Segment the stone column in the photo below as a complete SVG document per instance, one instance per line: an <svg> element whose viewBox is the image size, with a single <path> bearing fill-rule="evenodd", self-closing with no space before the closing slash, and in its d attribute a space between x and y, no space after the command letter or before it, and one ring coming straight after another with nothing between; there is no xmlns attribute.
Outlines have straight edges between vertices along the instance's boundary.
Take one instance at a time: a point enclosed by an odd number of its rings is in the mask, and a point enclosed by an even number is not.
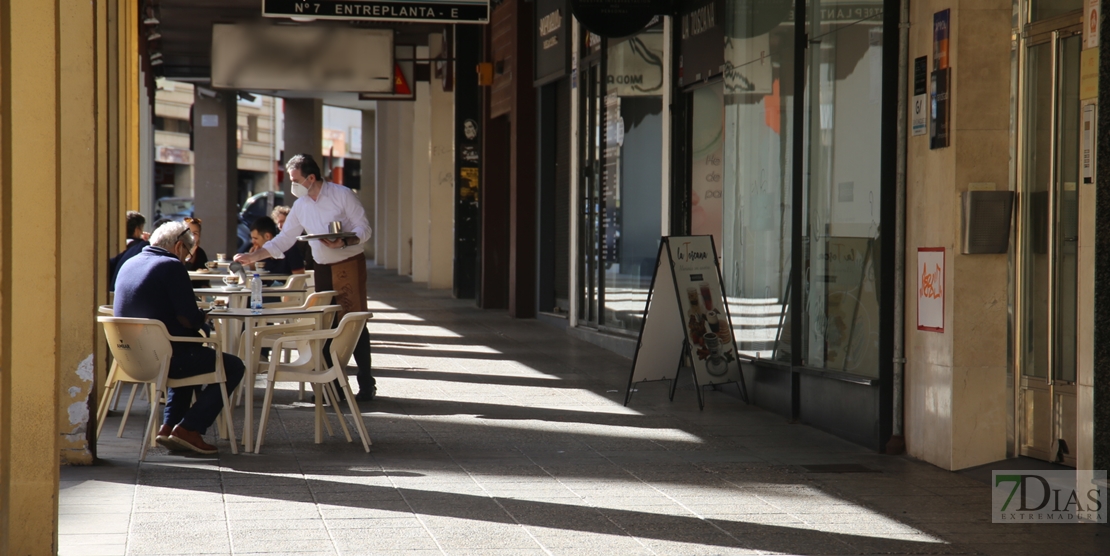
<svg viewBox="0 0 1110 556"><path fill-rule="evenodd" d="M930 150L928 136L908 136L907 154L905 316L905 437L908 454L953 471L1007 458L1007 372L1008 255L960 255L960 198L971 184L992 184L995 189L1006 190L1009 182L1010 146L1009 100L1011 63L1010 38L1012 13L1008 2L994 2L992 9L968 9L937 1L924 1L911 5L909 59L928 55L932 65L933 13L951 7L950 45L951 93L950 147ZM943 287L946 299L944 333L917 330L917 247L945 247L946 267Z"/></svg>
<svg viewBox="0 0 1110 556"><path fill-rule="evenodd" d="M444 90L442 79L437 78L433 73L430 89L430 172L429 203L429 263L428 288L451 288L453 281L454 231L454 93ZM430 47L430 57L435 58L442 53L441 34L432 34L429 39Z"/></svg>
<svg viewBox="0 0 1110 556"><path fill-rule="evenodd" d="M107 14L101 5L63 0L47 5L25 3L5 4L0 19L0 170L0 554L47 554L57 551L57 508L59 448L63 463L92 463L88 435L89 400L93 387L96 326L91 314L95 304L104 300L107 235L104 214L106 191L97 180L107 174L98 139L103 137L97 92L106 81L95 70L105 67L108 53L97 38L110 35Z"/></svg>
<svg viewBox="0 0 1110 556"><path fill-rule="evenodd" d="M377 229L375 233L376 264L387 269L397 269L396 227L397 217L395 210L396 200L398 157L398 145L394 137L397 127L396 102L378 102L376 122L378 157L375 201Z"/></svg>
<svg viewBox="0 0 1110 556"><path fill-rule="evenodd" d="M430 219L429 173L430 151L430 87L428 82L419 81L414 84L416 88L416 99L414 103L414 119L413 124L411 197L412 223L411 227L412 249L412 278L414 282L425 283L429 282L430 246L429 241ZM418 58L427 56L427 47L417 47Z"/></svg>
<svg viewBox="0 0 1110 556"><path fill-rule="evenodd" d="M193 118L194 150L194 199L195 215L204 221L202 245L212 259L218 253L234 254L238 248L237 232L237 201L238 177L236 140L237 100L235 91L220 91L213 96L210 89L196 86L194 95Z"/></svg>
<svg viewBox="0 0 1110 556"><path fill-rule="evenodd" d="M362 118L361 189L359 197L365 211L375 238L379 232L376 217L377 165L376 120L376 110L362 110ZM372 239L363 245L365 255L368 260L376 260L376 238Z"/></svg>
<svg viewBox="0 0 1110 556"><path fill-rule="evenodd" d="M284 146L282 166L284 171L284 163L297 154L307 153L312 155L323 170L322 145L323 113L322 109L323 105L320 99L284 99ZM286 199L285 204L290 207L295 200L290 191L290 182L286 173L282 180L282 187ZM327 175L322 178L327 179Z"/></svg>
<svg viewBox="0 0 1110 556"><path fill-rule="evenodd" d="M396 224L397 256L397 269L399 275L412 275L413 225L413 209L412 205L414 173L412 164L415 111L415 101L397 102L396 112L397 116L397 125L395 133L390 139L398 143L397 161L398 165L396 190L397 194L396 202L397 218Z"/></svg>

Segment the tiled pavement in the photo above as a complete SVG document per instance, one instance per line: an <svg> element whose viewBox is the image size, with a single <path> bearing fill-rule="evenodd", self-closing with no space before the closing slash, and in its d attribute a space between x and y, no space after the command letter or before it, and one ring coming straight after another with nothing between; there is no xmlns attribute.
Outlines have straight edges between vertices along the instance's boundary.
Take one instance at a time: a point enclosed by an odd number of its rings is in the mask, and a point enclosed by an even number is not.
<svg viewBox="0 0 1110 556"><path fill-rule="evenodd" d="M740 402L727 391L708 392L705 411L699 411L691 385L682 384L672 404L665 383L642 384L629 407L621 406L631 362L535 321L518 321L375 269L369 273L375 372L379 379L379 399L362 409L374 443L370 455L336 435L314 445L311 405L297 402L293 384L280 391L262 453L233 456L222 441L220 457L183 457L153 448L145 464L136 463L143 407L119 440L113 435L119 416L110 418L100 444L100 466L62 469L59 542L61 554L562 554L585 555L686 554L1110 554L1110 527L1085 525L991 525L989 489L980 482L902 457L883 456ZM874 472L838 474L807 472L805 465L859 463Z"/></svg>

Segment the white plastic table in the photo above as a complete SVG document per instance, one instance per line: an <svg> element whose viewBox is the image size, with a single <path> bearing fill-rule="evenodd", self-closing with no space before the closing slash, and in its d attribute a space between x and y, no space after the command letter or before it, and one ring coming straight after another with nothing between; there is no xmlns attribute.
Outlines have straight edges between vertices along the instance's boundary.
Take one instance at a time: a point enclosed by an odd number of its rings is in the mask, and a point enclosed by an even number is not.
<svg viewBox="0 0 1110 556"><path fill-rule="evenodd" d="M286 308L264 309L257 311L245 308L215 309L208 314L210 318L221 321L220 337L225 351L233 349L231 336L239 336L227 332L231 320L242 321L244 329L244 362L246 369L240 387L244 389L244 404L245 410L243 430L243 443L245 451L250 452L255 444L252 439L253 435L253 394L255 378L255 372L258 362L254 360L254 330L268 320L294 318L315 317L317 330L321 328L323 316L328 312L337 310L339 306L329 305L303 309L298 307Z"/></svg>

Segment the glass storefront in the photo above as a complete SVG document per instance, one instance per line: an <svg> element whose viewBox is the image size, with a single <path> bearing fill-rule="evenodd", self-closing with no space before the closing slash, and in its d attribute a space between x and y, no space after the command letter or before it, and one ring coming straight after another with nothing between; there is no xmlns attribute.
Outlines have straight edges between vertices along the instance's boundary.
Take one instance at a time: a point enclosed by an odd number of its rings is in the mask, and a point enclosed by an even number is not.
<svg viewBox="0 0 1110 556"><path fill-rule="evenodd" d="M743 354L788 364L800 360L801 366L878 377L879 326L880 166L882 106L882 0L845 2L811 0L806 16L810 46L806 53L806 84L795 84L793 2L729 0L725 4L725 70L720 81L691 91L691 233L717 235L730 310ZM795 101L804 101L803 160L795 160ZM802 250L801 296L791 293L793 249ZM789 306L799 298L802 337L792 339ZM793 179L796 164L803 164L805 180L799 184ZM802 220L802 236L795 239L791 228L796 217ZM794 192L801 187L803 206L794 206Z"/></svg>
<svg viewBox="0 0 1110 556"><path fill-rule="evenodd" d="M578 318L580 323L619 332L638 333L642 325L643 310L654 270L660 232L662 189L663 90L668 84L663 68L664 47L662 25L657 25L621 41L607 41L597 57L583 62L580 128L584 130L582 159L586 165L585 179L581 181L584 202L580 215L580 297Z"/></svg>

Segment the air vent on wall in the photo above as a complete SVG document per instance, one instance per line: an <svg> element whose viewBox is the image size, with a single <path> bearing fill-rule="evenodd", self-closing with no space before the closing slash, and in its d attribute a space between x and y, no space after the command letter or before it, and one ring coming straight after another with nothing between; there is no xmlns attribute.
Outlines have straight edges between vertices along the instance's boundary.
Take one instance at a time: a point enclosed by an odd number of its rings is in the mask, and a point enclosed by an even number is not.
<svg viewBox="0 0 1110 556"><path fill-rule="evenodd" d="M962 194L962 254L1004 254L1008 252L1013 205L1014 193L1010 191L967 191Z"/></svg>

